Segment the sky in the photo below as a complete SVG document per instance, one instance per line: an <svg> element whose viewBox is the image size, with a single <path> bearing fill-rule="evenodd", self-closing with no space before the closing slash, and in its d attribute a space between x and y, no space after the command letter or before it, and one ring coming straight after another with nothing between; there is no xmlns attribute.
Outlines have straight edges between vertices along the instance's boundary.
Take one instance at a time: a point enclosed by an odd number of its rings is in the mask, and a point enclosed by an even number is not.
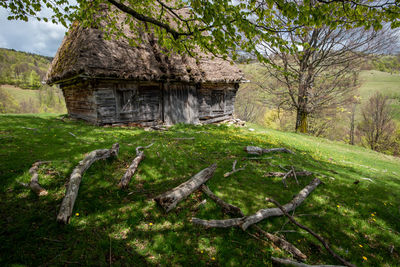
<svg viewBox="0 0 400 267"><path fill-rule="evenodd" d="M62 41L67 29L62 26L61 24L57 25L50 22L47 23L42 21L40 22L33 18L28 21L29 22L12 20L12 21L7 20L8 15L8 11L3 8L0 8L0 48L6 48L48 56L54 57Z"/></svg>

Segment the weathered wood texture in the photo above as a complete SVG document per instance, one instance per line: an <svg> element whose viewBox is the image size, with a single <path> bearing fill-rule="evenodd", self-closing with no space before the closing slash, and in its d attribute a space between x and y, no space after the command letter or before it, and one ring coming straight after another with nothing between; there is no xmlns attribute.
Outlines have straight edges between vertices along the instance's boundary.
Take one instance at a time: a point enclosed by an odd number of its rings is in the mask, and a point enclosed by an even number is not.
<svg viewBox="0 0 400 267"><path fill-rule="evenodd" d="M31 179L29 185L32 191L38 195L39 196L43 196L48 194L48 191L43 188L39 183L39 177L38 172L40 164L41 165L50 162L48 161L36 161L29 170L29 174L33 175L31 177Z"/></svg>
<svg viewBox="0 0 400 267"><path fill-rule="evenodd" d="M192 178L176 187L154 198L154 200L168 212L174 208L180 201L184 199L206 182L212 177L218 165L214 164L209 167L201 171L192 177Z"/></svg>
<svg viewBox="0 0 400 267"><path fill-rule="evenodd" d="M91 83L87 82L80 82L73 84L69 84L61 87L63 92L69 116L78 119L82 119L95 124L97 123L97 108L94 93L94 89Z"/></svg>
<svg viewBox="0 0 400 267"><path fill-rule="evenodd" d="M235 226L240 226L244 230L245 230L252 225L270 217L282 216L283 212L278 208L270 208L268 209L263 209L258 211L254 214L249 216L245 216L238 218L229 219L221 220L204 220L196 218L192 218L192 222L206 227L221 228L225 228ZM308 185L303 189L288 203L284 207L287 212L289 212L293 210L301 204L306 198L321 182L317 177Z"/></svg>
<svg viewBox="0 0 400 267"><path fill-rule="evenodd" d="M284 148L276 148L266 149L254 146L246 146L245 148L244 146L244 151L245 151L249 154L255 155L259 155L271 153L275 153L279 152L286 153L295 154L295 153L288 149Z"/></svg>
<svg viewBox="0 0 400 267"><path fill-rule="evenodd" d="M96 161L101 159L105 159L112 156L117 156L119 151L119 144L115 143L111 149L101 149L95 150L89 153L74 169L70 177L69 183L57 217L57 221L61 223L67 224L72 214L74 204L77 197L80 183L82 179L83 173Z"/></svg>
<svg viewBox="0 0 400 267"><path fill-rule="evenodd" d="M150 144L149 146L144 147L140 146L136 148L136 156L134 160L132 162L128 169L124 175L121 179L118 185L119 188L127 188L131 179L138 167L140 163L145 157L145 155L143 151L140 150L148 148L154 144Z"/></svg>
<svg viewBox="0 0 400 267"><path fill-rule="evenodd" d="M212 123L217 122L231 118L233 114L234 110L234 106L235 98L237 90L235 84L202 84L198 90L199 112L199 118L202 122L207 120L207 123ZM218 120L219 117L225 117L224 119ZM211 121L211 119L216 119L216 121Z"/></svg>
<svg viewBox="0 0 400 267"><path fill-rule="evenodd" d="M164 119L165 123L169 125L178 123L182 122L192 124L199 122L199 108L198 103L196 86L193 84L164 84Z"/></svg>
<svg viewBox="0 0 400 267"><path fill-rule="evenodd" d="M178 83L144 82L101 80L91 80L65 84L62 87L69 115L74 118L79 118L100 125L105 124L132 123L157 125L161 123L172 124L183 122L192 124L199 123L214 123L233 118L234 105L238 84L225 84L221 83L211 84Z"/></svg>

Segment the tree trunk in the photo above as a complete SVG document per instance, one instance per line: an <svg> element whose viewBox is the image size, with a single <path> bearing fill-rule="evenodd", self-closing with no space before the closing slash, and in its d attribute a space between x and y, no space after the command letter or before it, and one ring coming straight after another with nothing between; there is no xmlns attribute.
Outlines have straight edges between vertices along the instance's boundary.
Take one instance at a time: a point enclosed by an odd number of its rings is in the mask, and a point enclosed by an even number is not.
<svg viewBox="0 0 400 267"><path fill-rule="evenodd" d="M349 144L354 145L354 140L355 124L355 117L356 105L358 104L354 103L352 109L351 113L350 130L350 137Z"/></svg>
<svg viewBox="0 0 400 267"><path fill-rule="evenodd" d="M308 131L308 122L307 117L308 119L308 114L303 110L302 109L298 109L297 111L296 124L296 132L305 133L309 132Z"/></svg>
<svg viewBox="0 0 400 267"><path fill-rule="evenodd" d="M201 171L187 181L176 187L154 198L155 201L164 208L167 213L174 208L180 201L184 199L206 182L212 177L218 165L214 164L209 167Z"/></svg>
<svg viewBox="0 0 400 267"><path fill-rule="evenodd" d="M74 204L77 197L80 183L82 179L83 173L96 161L101 159L105 159L112 156L117 156L119 151L119 143L114 143L111 149L101 149L95 150L91 152L81 161L79 163L72 172L66 193L61 205L60 210L57 217L57 221L61 223L67 224L69 221L72 214Z"/></svg>

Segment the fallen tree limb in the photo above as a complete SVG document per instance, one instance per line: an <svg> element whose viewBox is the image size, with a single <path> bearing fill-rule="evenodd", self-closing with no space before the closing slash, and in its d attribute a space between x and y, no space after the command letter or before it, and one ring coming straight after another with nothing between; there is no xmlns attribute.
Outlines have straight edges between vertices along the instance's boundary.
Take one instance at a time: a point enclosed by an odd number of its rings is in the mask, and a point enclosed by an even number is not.
<svg viewBox="0 0 400 267"><path fill-rule="evenodd" d="M154 200L168 212L174 208L180 201L184 199L206 182L212 177L218 165L214 164L209 167L201 171L187 181L176 187L154 198Z"/></svg>
<svg viewBox="0 0 400 267"><path fill-rule="evenodd" d="M295 180L297 184L298 186L299 184L295 170L293 166L291 166L291 169Z"/></svg>
<svg viewBox="0 0 400 267"><path fill-rule="evenodd" d="M258 211L254 214L245 218L244 222L241 226L244 231L251 225L259 222L260 221L270 217L281 216L284 214L279 208L270 208L268 209L262 209ZM301 190L298 195L297 195L288 203L283 206L286 212L292 211L302 203L307 197L321 182L317 177L311 181L311 183Z"/></svg>
<svg viewBox="0 0 400 267"><path fill-rule="evenodd" d="M341 265L310 265L302 263L297 262L289 259L285 259L273 257L271 257L272 261L281 265L285 265L299 267L344 267Z"/></svg>
<svg viewBox="0 0 400 267"><path fill-rule="evenodd" d="M208 227L224 228L228 227L237 226L241 226L242 229L245 230L250 226L263 220L270 217L282 216L283 215L282 211L278 208L270 208L268 209L263 209L258 211L254 214L249 216L245 216L238 218L229 219L221 220L205 220L194 218L192 220L194 223ZM299 192L299 194L294 197L292 201L284 205L285 211L289 212L293 210L301 204L305 199L321 182L317 177L312 182Z"/></svg>
<svg viewBox="0 0 400 267"><path fill-rule="evenodd" d="M286 189L288 187L286 182L286 178L291 174L292 174L292 170L289 171L283 176L282 181Z"/></svg>
<svg viewBox="0 0 400 267"><path fill-rule="evenodd" d="M237 172L245 169L245 166L241 168L237 169L236 168L237 160L235 160L232 167L232 171L228 172L224 174L224 177L228 177L233 174Z"/></svg>
<svg viewBox="0 0 400 267"><path fill-rule="evenodd" d="M51 162L49 161L36 161L29 170L29 174L33 175L31 177L31 179L29 185L29 186L33 192L37 194L39 196L43 196L48 194L48 191L46 190L39 184L38 173L37 174L40 165Z"/></svg>
<svg viewBox="0 0 400 267"><path fill-rule="evenodd" d="M201 187L201 190L209 197L222 207L224 213L233 215L234 216L238 216L238 215L243 217L244 215L241 210L241 209L224 201L218 197L209 189L207 185L203 184Z"/></svg>
<svg viewBox="0 0 400 267"><path fill-rule="evenodd" d="M276 148L266 149L254 146L247 146L243 149L249 154L256 155L268 154L269 153L281 152L286 153L295 154L295 153L288 149L284 148Z"/></svg>
<svg viewBox="0 0 400 267"><path fill-rule="evenodd" d="M283 177L288 173L280 172L269 172L264 175L264 176L269 177ZM306 171L299 171L301 172L296 172L296 179L297 177L298 176L309 176L313 174L312 172ZM291 173L287 176L290 177L294 176L293 172L291 171L287 171Z"/></svg>
<svg viewBox="0 0 400 267"><path fill-rule="evenodd" d="M355 265L354 265L342 258L338 255L331 249L329 245L324 239L309 228L297 222L292 216L288 214L286 209L275 200L271 198L267 198L266 200L275 204L288 219L294 224L310 233L312 235L322 243L325 248L332 256L343 264L350 267L355 267Z"/></svg>
<svg viewBox="0 0 400 267"><path fill-rule="evenodd" d="M298 249L293 245L284 239L272 234L262 230L261 228L256 225L253 225L254 229L256 229L259 233L263 235L274 244L284 250L290 253L300 260L305 260L307 257ZM202 185L201 190L208 196L216 202L222 208L224 213L230 214L234 216L240 216L244 217L244 214L239 207L237 207L226 202L215 195L206 185ZM196 224L201 224L205 221L197 218L192 218L192 222ZM203 225L207 227L213 227L208 223L211 221L207 221L207 225ZM226 225L230 225L225 220Z"/></svg>
<svg viewBox="0 0 400 267"><path fill-rule="evenodd" d="M66 193L61 205L59 212L57 216L57 221L61 223L67 224L68 223L72 213L74 204L78 193L80 182L81 182L83 173L96 161L101 159L105 159L112 156L117 156L119 151L119 143L114 143L111 149L101 149L95 150L89 153L74 169L71 175Z"/></svg>
<svg viewBox="0 0 400 267"><path fill-rule="evenodd" d="M124 175L121 179L118 185L119 188L127 188L131 179L138 167L140 163L145 157L145 155L143 151L140 151L140 149L146 149L152 146L153 144L152 142L151 144L145 147L140 146L136 148L136 155L135 159L134 159Z"/></svg>

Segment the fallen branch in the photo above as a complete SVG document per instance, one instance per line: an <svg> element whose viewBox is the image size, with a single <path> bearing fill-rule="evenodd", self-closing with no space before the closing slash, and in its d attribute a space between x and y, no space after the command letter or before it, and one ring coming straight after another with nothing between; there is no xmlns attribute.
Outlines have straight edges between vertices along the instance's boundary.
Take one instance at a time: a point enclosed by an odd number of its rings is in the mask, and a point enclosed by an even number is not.
<svg viewBox="0 0 400 267"><path fill-rule="evenodd" d="M218 197L209 189L207 185L204 184L201 186L201 190L209 197L222 207L224 213L229 214L236 216L241 216L243 217L244 215L241 210L241 209L224 201Z"/></svg>
<svg viewBox="0 0 400 267"><path fill-rule="evenodd" d="M247 146L243 149L249 154L256 155L268 154L269 153L281 152L286 153L295 154L295 153L288 149L284 148L276 148L266 149L254 146Z"/></svg>
<svg viewBox="0 0 400 267"><path fill-rule="evenodd" d="M245 166L241 168L237 169L236 168L237 160L235 160L232 167L232 171L228 172L224 174L224 177L228 177L233 174L237 172L245 169Z"/></svg>
<svg viewBox="0 0 400 267"><path fill-rule="evenodd" d="M178 141L183 140L195 140L195 137L185 137L183 138L173 138L173 139Z"/></svg>
<svg viewBox="0 0 400 267"><path fill-rule="evenodd" d="M271 257L271 258L274 263L278 263L278 264L291 266L300 267L344 267L341 265L310 265L302 263L297 262L292 260L279 258L273 257Z"/></svg>
<svg viewBox="0 0 400 267"><path fill-rule="evenodd" d="M249 216L245 216L238 218L229 219L221 220L204 220L196 218L192 218L192 221L197 224L207 227L223 228L235 226L241 226L242 229L245 230L250 226L263 220L270 217L282 216L283 215L282 211L278 208L270 208L268 209L263 209L258 211L254 214ZM283 206L288 213L293 210L301 204L305 199L321 182L317 177L312 182L299 192L299 194L294 197L292 201Z"/></svg>
<svg viewBox="0 0 400 267"><path fill-rule="evenodd" d="M83 173L96 161L101 159L105 159L112 156L117 156L119 151L119 143L114 143L111 149L101 149L95 150L89 153L74 169L70 177L70 179L66 193L61 205L60 210L57 216L57 221L61 223L67 224L68 223L72 213L74 204L78 193L80 182L81 182Z"/></svg>
<svg viewBox="0 0 400 267"><path fill-rule="evenodd" d="M77 136L71 132L68 132L70 135L76 138L77 138Z"/></svg>
<svg viewBox="0 0 400 267"><path fill-rule="evenodd" d="M283 176L282 181L286 189L288 187L286 182L286 178L291 174L292 174L292 170L289 171Z"/></svg>
<svg viewBox="0 0 400 267"><path fill-rule="evenodd" d="M293 166L291 166L291 169L295 180L297 184L298 186L299 184L295 170Z"/></svg>
<svg viewBox="0 0 400 267"><path fill-rule="evenodd" d="M324 239L309 228L297 222L292 216L287 213L286 209L275 200L271 198L267 198L266 200L275 204L281 211L285 216L289 218L290 221L294 224L310 233L312 235L322 243L325 248L332 256L343 264L350 267L355 267L355 265L354 265L342 258L333 251L328 244Z"/></svg>
<svg viewBox="0 0 400 267"><path fill-rule="evenodd" d="M146 149L152 146L154 144L153 143L145 147L140 146L136 148L136 155L135 159L134 159L124 175L121 179L118 185L119 188L127 188L131 179L138 167L140 163L145 157L145 155L143 151L140 151L140 149Z"/></svg>
<svg viewBox="0 0 400 267"><path fill-rule="evenodd" d="M178 203L200 187L203 184L209 180L213 175L218 165L214 164L209 167L201 171L187 181L176 187L154 198L155 201L164 208L167 213L174 208L175 208Z"/></svg>
<svg viewBox="0 0 400 267"><path fill-rule="evenodd" d="M245 217L244 223L241 226L243 230L246 230L249 226L267 218L277 216L282 216L283 212L278 208L271 208L267 209L263 209L258 211L253 215ZM311 181L312 182L300 191L298 195L294 197L292 201L284 205L285 212L290 212L300 205L307 197L321 182L317 177Z"/></svg>
<svg viewBox="0 0 400 267"><path fill-rule="evenodd" d="M31 177L31 179L29 185L29 186L33 192L37 194L39 196L43 196L48 194L48 191L43 188L39 183L38 174L39 166L46 163L48 163L51 161L36 161L29 170L29 174L33 175Z"/></svg>
<svg viewBox="0 0 400 267"><path fill-rule="evenodd" d="M252 225L260 234L264 235L267 239L271 241L277 246L287 251L293 255L297 258L304 261L307 257L298 249L293 245L284 239L270 233L264 231L256 225ZM224 213L228 214L241 216L244 217L244 214L239 207L237 207L226 202L215 195L206 185L202 185L201 190L206 194L218 204L222 207ZM192 222L196 224L200 224L205 221L196 218L192 218ZM206 227L212 227L207 225Z"/></svg>
<svg viewBox="0 0 400 267"><path fill-rule="evenodd" d="M264 176L269 177L282 177L288 174L287 173L281 172L269 172L264 175ZM298 176L309 176L313 174L312 172L306 171L299 171L301 172L296 172L296 179L297 177ZM294 175L291 170L289 171L288 172L291 173L287 176L290 177L294 176Z"/></svg>

